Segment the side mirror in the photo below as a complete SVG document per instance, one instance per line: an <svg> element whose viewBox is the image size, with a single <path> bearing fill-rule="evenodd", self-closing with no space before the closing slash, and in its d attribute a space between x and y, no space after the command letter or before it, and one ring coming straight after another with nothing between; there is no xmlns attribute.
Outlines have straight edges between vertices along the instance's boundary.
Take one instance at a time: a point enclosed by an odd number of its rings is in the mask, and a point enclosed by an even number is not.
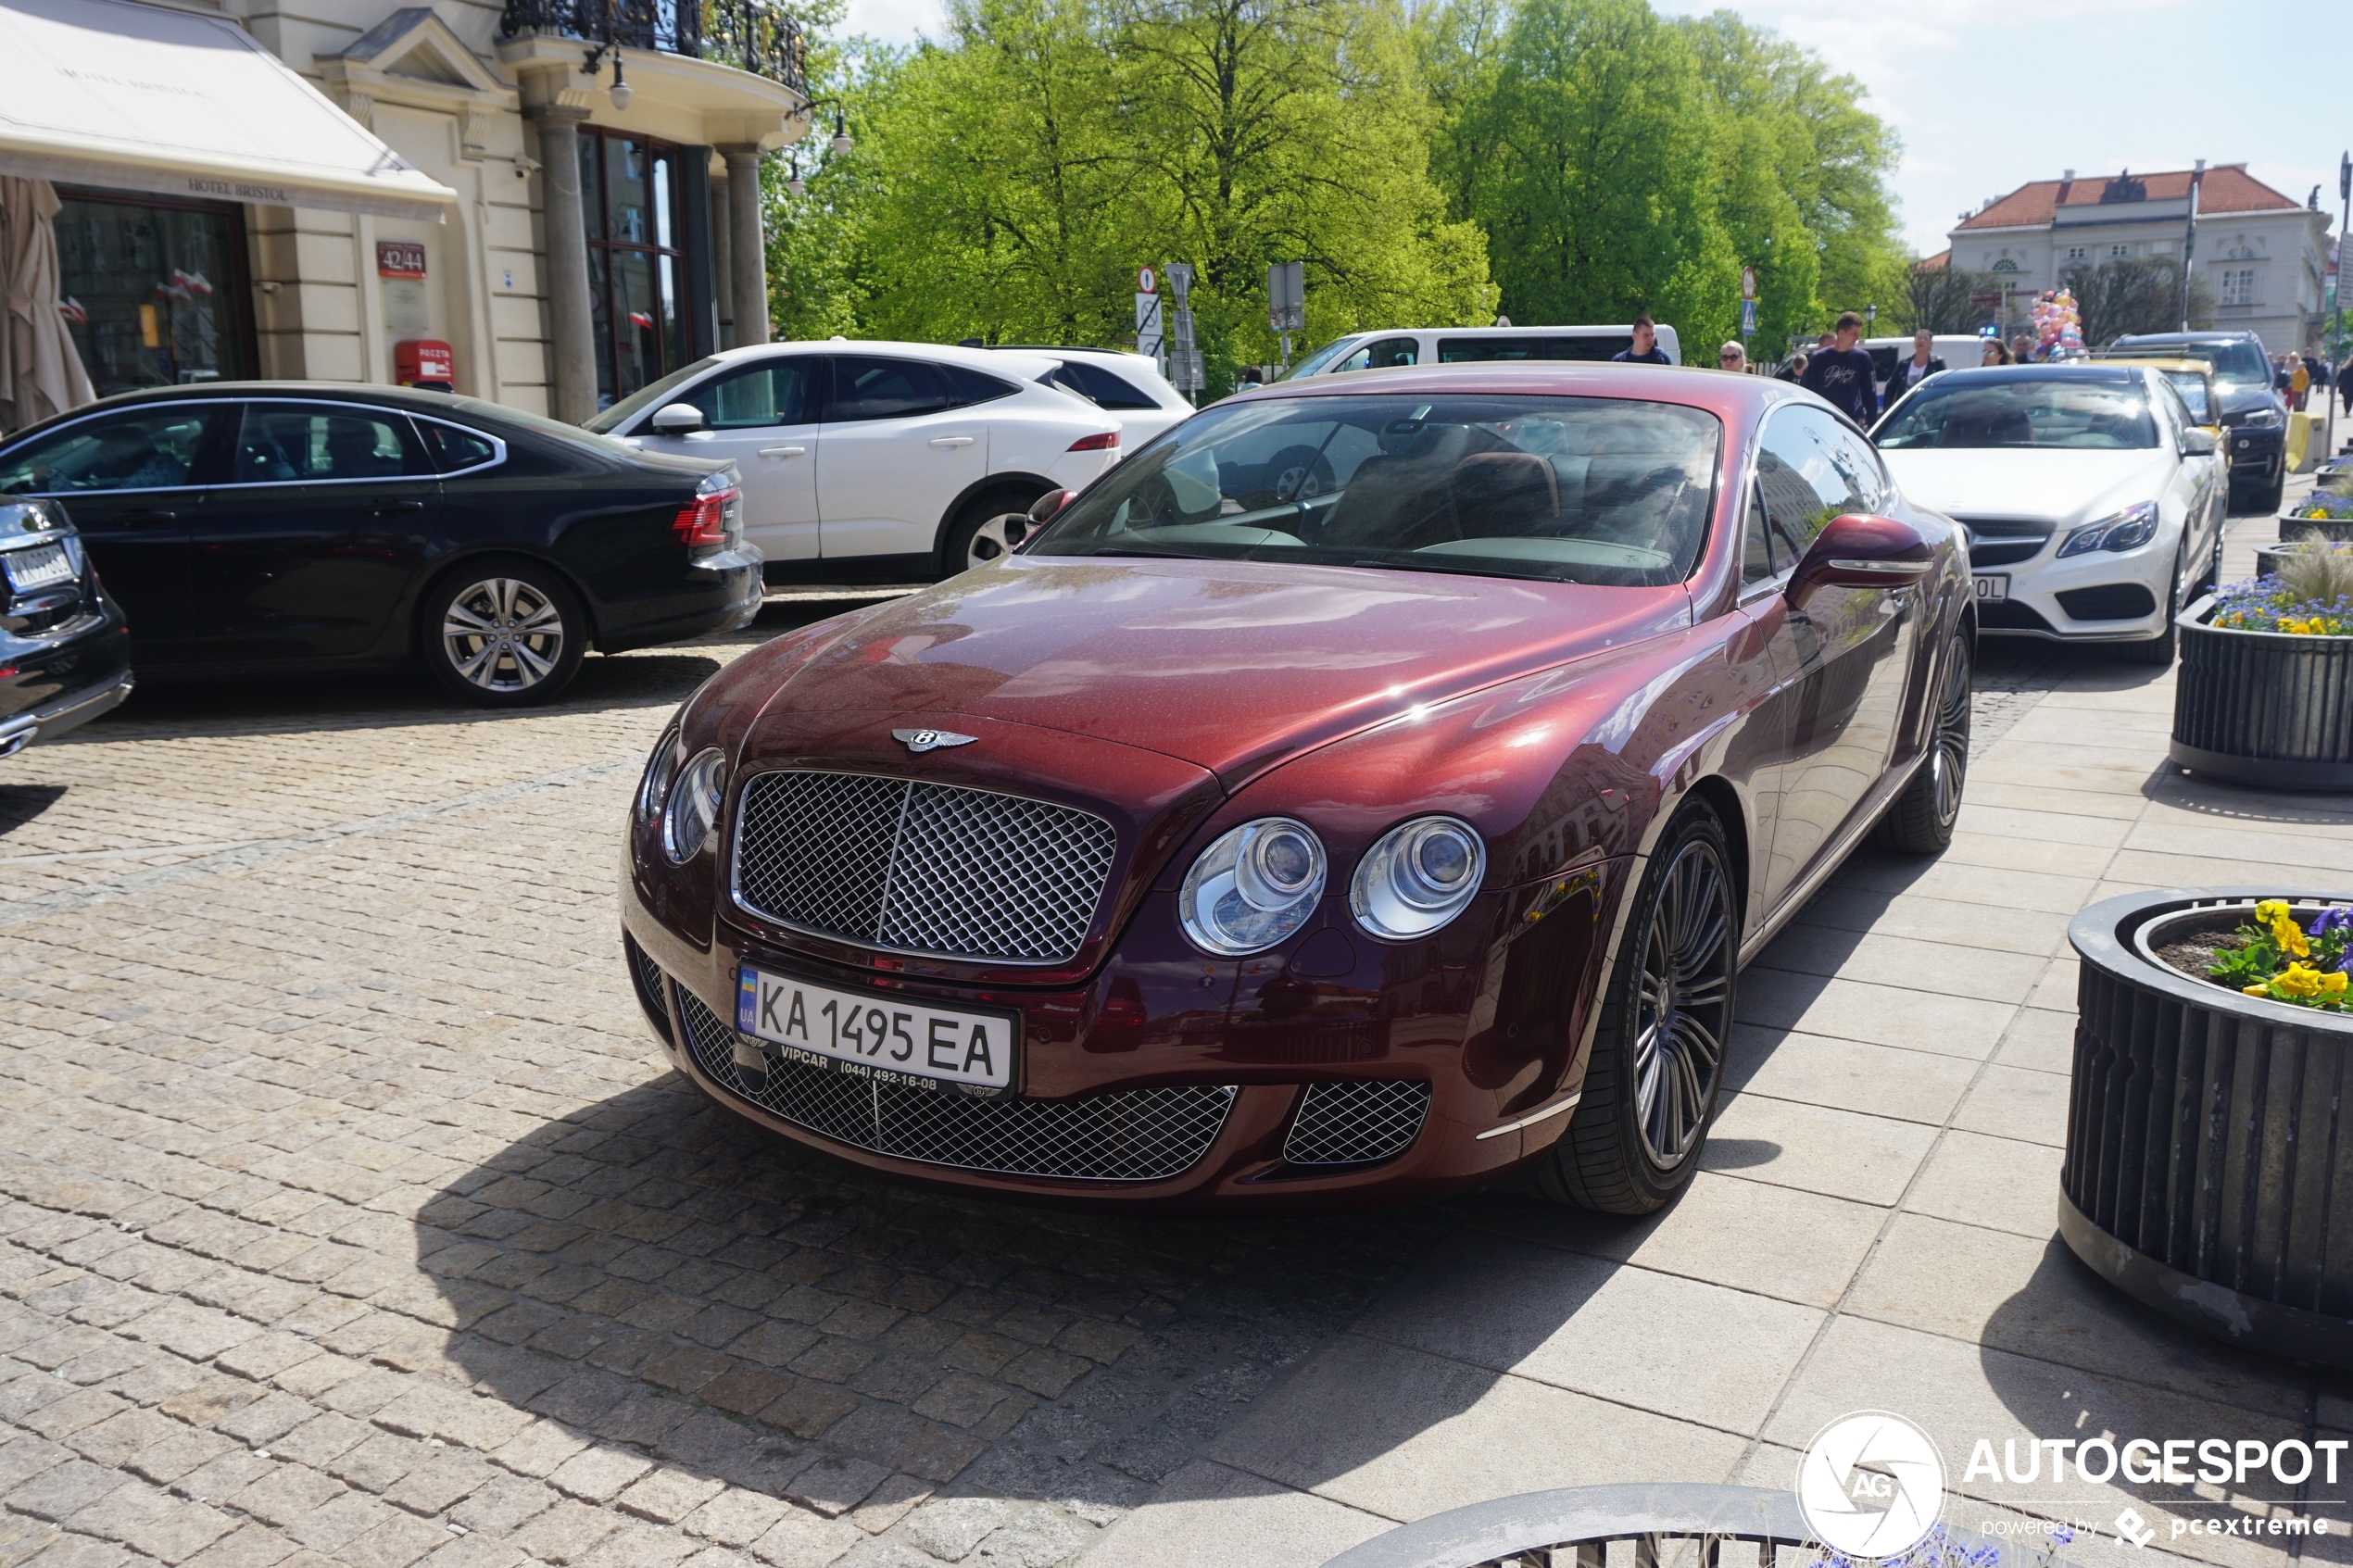
<svg viewBox="0 0 2353 1568"><path fill-rule="evenodd" d="M1050 521L1064 508L1076 493L1070 489L1060 489L1049 492L1038 499L1028 510L1027 519L1033 531Z"/></svg>
<svg viewBox="0 0 2353 1568"><path fill-rule="evenodd" d="M681 402L664 406L652 414L649 427L656 434L683 434L702 429L706 421L702 411L693 405Z"/></svg>
<svg viewBox="0 0 2353 1568"><path fill-rule="evenodd" d="M1831 520L1816 537L1793 573L1786 597L1798 608L1823 587L1898 588L1918 581L1933 569L1935 554L1929 541L1913 526L1890 518L1859 513L1841 515Z"/></svg>
<svg viewBox="0 0 2353 1568"><path fill-rule="evenodd" d="M2193 427L2183 430L2179 438L2179 453L2184 457L2211 457L2218 451L2218 444L2212 433L2201 428Z"/></svg>

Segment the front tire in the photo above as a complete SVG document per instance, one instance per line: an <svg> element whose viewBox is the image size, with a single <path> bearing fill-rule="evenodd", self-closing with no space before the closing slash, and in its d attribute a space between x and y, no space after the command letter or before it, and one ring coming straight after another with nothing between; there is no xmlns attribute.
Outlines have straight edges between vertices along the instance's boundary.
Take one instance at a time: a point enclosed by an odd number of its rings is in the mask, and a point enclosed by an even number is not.
<svg viewBox="0 0 2353 1568"><path fill-rule="evenodd" d="M1629 1216L1652 1212L1670 1202L1692 1179L1715 1110L1734 1008L1741 917L1725 833L1712 809L1692 802L1669 822L1640 884L1611 972L1580 1101L1559 1142L1538 1161L1531 1174L1536 1192L1554 1201Z"/></svg>
<svg viewBox="0 0 2353 1568"><path fill-rule="evenodd" d="M575 677L589 638L587 618L577 596L559 573L543 564L516 558L494 558L468 562L435 583L422 607L421 648L427 666L445 689L469 702L491 708L526 707L556 700Z"/></svg>
<svg viewBox="0 0 2353 1568"><path fill-rule="evenodd" d="M1881 841L1898 852L1924 855L1939 854L1950 845L1961 803L1969 760L1972 703L1970 648L1966 637L1957 633L1949 643L1938 689L1938 706L1929 752L1881 822Z"/></svg>

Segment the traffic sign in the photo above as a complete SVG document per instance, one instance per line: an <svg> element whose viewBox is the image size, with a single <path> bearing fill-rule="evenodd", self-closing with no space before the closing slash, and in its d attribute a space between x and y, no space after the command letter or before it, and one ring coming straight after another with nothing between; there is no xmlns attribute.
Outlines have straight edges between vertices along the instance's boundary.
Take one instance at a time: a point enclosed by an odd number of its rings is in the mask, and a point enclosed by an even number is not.
<svg viewBox="0 0 2353 1568"><path fill-rule="evenodd" d="M1304 328L1303 262L1293 261L1272 263L1267 270L1267 282L1270 328L1277 332L1297 331Z"/></svg>
<svg viewBox="0 0 2353 1568"><path fill-rule="evenodd" d="M1740 332L1744 335L1753 334L1756 329L1756 319L1755 301L1752 297L1743 299L1742 303Z"/></svg>
<svg viewBox="0 0 2353 1568"><path fill-rule="evenodd" d="M1137 352L1157 358L1162 348L1164 335L1160 296L1152 293L1139 292L1134 295Z"/></svg>
<svg viewBox="0 0 2353 1568"><path fill-rule="evenodd" d="M1148 265L1139 269L1138 276L1137 292L1142 295L1151 295L1156 293L1156 276L1153 269Z"/></svg>
<svg viewBox="0 0 2353 1568"><path fill-rule="evenodd" d="M1744 302L1753 302L1756 296L1756 284L1755 272L1754 267L1743 267L1742 271L1742 297Z"/></svg>
<svg viewBox="0 0 2353 1568"><path fill-rule="evenodd" d="M1168 264L1164 270L1180 310L1186 307L1194 271L1192 265L1179 262Z"/></svg>

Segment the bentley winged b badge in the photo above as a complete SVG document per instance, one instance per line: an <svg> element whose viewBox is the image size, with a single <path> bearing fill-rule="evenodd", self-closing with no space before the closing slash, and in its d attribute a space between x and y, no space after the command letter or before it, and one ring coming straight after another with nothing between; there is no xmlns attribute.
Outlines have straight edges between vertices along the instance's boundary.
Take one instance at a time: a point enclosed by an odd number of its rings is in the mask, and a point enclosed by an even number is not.
<svg viewBox="0 0 2353 1568"><path fill-rule="evenodd" d="M930 729L896 729L891 732L893 738L907 746L911 752L921 754L935 749L957 746L975 743L978 737L955 733Z"/></svg>

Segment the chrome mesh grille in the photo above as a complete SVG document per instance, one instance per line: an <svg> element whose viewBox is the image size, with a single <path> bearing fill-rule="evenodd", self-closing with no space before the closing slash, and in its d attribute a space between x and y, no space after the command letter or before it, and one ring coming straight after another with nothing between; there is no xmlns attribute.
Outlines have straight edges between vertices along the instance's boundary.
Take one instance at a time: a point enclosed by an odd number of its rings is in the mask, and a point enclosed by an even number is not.
<svg viewBox="0 0 2353 1568"><path fill-rule="evenodd" d="M1310 1085L1284 1146L1284 1160L1294 1165L1335 1165L1369 1163L1395 1158L1410 1148L1419 1134L1430 1100L1431 1087L1427 1082L1356 1081Z"/></svg>
<svg viewBox="0 0 2353 1568"><path fill-rule="evenodd" d="M683 986L675 994L696 1064L728 1091L799 1127L877 1154L976 1172L1029 1176L1137 1182L1170 1179L1196 1165L1214 1142L1236 1093L1230 1085L1193 1085L1114 1092L1062 1101L985 1098L844 1075L788 1060L768 1062L761 1052Z"/></svg>
<svg viewBox="0 0 2353 1568"><path fill-rule="evenodd" d="M1041 963L1067 960L1077 953L1109 879L1118 838L1111 823L1088 812L1013 796L914 781L832 772L785 771L756 774L746 785L739 809L734 874L737 897L749 909L782 924L887 950L987 961Z"/></svg>

